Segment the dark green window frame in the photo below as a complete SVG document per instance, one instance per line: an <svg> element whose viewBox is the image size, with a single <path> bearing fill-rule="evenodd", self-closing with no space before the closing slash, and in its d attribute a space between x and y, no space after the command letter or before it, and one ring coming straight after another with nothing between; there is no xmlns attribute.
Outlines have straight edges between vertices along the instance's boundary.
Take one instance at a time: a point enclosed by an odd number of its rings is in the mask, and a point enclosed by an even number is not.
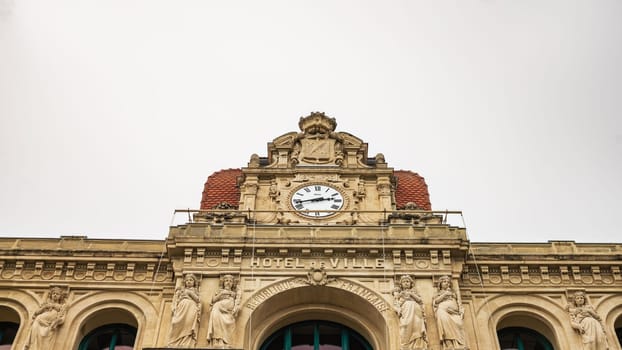
<svg viewBox="0 0 622 350"><path fill-rule="evenodd" d="M522 327L508 327L497 331L497 337L500 344L501 342L501 338L511 336L512 338L512 345L519 350L531 350L525 348L525 346L523 338L526 336L534 337L538 345L542 346L544 350L555 350L551 344L548 339L541 334L531 329ZM502 344L499 345L503 346Z"/></svg>
<svg viewBox="0 0 622 350"><path fill-rule="evenodd" d="M305 321L286 326L273 334L264 342L260 348L260 350L266 350L275 345L285 350L291 350L293 346L301 345L299 344L294 344L293 341L297 329L305 327L312 327L313 331L313 350L320 350L320 338L321 334L320 327L328 327L339 331L341 343L340 345L342 350L350 350L351 342L355 341L365 349L363 350L374 350L363 337L351 329L340 324L326 321Z"/></svg>
<svg viewBox="0 0 622 350"><path fill-rule="evenodd" d="M88 350L89 346L94 341L98 339L98 337L102 336L106 334L111 334L110 340L108 346L110 350L114 350L117 345L130 346L128 345L134 346L135 342L135 338L137 330L133 327L125 324L109 324L97 328L87 334L82 340L79 345L78 350ZM128 334L134 336L134 344L118 344L118 342L122 333Z"/></svg>

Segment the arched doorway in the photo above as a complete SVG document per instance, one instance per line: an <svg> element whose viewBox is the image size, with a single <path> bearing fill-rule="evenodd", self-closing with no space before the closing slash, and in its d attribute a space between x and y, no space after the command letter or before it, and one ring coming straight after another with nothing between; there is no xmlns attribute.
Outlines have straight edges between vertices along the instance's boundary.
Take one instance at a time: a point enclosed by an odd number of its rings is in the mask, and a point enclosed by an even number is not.
<svg viewBox="0 0 622 350"><path fill-rule="evenodd" d="M251 309L245 332L245 349L259 350L267 344L268 339L274 340L280 332L292 326L308 322L314 322L318 327L332 324L342 328L337 331L339 335L345 326L345 335L362 338L360 343L368 345L370 349L387 349L392 348L389 333L389 326L382 312L386 306L380 298L375 299L371 291L364 290L348 280L341 283L323 287L311 286L297 286L275 293L268 298L262 298L257 307ZM367 296L366 298L341 288L341 286L356 288ZM263 292L259 291L257 295L264 296ZM317 334L324 334L324 328ZM353 345L356 341L349 345L351 350ZM361 346L361 350L366 350L365 346ZM377 302L374 305L370 300ZM315 350L313 346L309 349Z"/></svg>
<svg viewBox="0 0 622 350"><path fill-rule="evenodd" d="M349 328L336 323L325 321L305 321L286 326L282 328L270 336L261 346L259 350L373 350L369 344L361 335Z"/></svg>
<svg viewBox="0 0 622 350"><path fill-rule="evenodd" d="M528 328L520 327L508 327L499 330L497 334L501 350L554 350L553 347L547 338L541 334Z"/></svg>
<svg viewBox="0 0 622 350"><path fill-rule="evenodd" d="M133 350L136 336L136 328L125 324L109 324L96 328L85 336L81 341L77 350Z"/></svg>

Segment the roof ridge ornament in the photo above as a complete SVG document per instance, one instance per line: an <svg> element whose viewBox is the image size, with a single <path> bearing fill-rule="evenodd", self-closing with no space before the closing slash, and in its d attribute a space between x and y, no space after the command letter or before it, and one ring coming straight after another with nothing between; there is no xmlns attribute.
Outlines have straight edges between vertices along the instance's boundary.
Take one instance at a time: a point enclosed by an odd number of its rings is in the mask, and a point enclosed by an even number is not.
<svg viewBox="0 0 622 350"><path fill-rule="evenodd" d="M336 128L337 124L336 119L334 118L327 117L324 112L312 112L311 114L305 117L301 117L299 121L299 126L300 130L306 134L324 134L334 132Z"/></svg>

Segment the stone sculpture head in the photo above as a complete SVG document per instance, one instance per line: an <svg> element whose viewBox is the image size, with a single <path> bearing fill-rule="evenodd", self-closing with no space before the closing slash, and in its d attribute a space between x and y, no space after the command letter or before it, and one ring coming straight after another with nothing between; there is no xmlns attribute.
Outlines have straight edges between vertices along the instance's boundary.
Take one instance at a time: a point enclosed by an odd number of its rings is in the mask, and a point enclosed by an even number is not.
<svg viewBox="0 0 622 350"><path fill-rule="evenodd" d="M233 275L227 274L228 275L223 275L220 279L221 284L221 288L229 290L233 290L235 287L235 278Z"/></svg>
<svg viewBox="0 0 622 350"><path fill-rule="evenodd" d="M55 303L62 303L64 298L65 298L65 291L59 287L52 287L48 295L48 300Z"/></svg>
<svg viewBox="0 0 622 350"><path fill-rule="evenodd" d="M411 289L414 285L414 281L411 276L406 275L402 275L400 279L400 287L403 289Z"/></svg>
<svg viewBox="0 0 622 350"><path fill-rule="evenodd" d="M578 291L574 293L572 302L577 308L586 304L586 297L585 293L581 291Z"/></svg>
<svg viewBox="0 0 622 350"><path fill-rule="evenodd" d="M449 276L445 275L440 277L437 285L439 290L443 290L450 289L451 287L451 279Z"/></svg>
<svg viewBox="0 0 622 350"><path fill-rule="evenodd" d="M189 288L196 287L196 282L197 280L194 274L189 273L184 276L184 284L186 288Z"/></svg>

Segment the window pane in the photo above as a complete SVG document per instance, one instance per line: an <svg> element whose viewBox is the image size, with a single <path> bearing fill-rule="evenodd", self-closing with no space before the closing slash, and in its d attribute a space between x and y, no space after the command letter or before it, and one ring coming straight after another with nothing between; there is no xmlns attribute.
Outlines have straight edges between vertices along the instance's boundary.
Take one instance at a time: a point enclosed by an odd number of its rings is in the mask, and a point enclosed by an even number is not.
<svg viewBox="0 0 622 350"><path fill-rule="evenodd" d="M346 346L350 350L373 350L371 346L357 333L344 326L335 323L324 321L306 321L285 327L276 332L265 341L259 349L264 350L343 350Z"/></svg>
<svg viewBox="0 0 622 350"><path fill-rule="evenodd" d="M314 324L304 324L306 325L296 326L292 328L292 350L313 350L314 346Z"/></svg>
<svg viewBox="0 0 622 350"><path fill-rule="evenodd" d="M357 338L359 337L355 337L351 335L349 337L349 349L352 350L366 350L370 349L362 342Z"/></svg>
<svg viewBox="0 0 622 350"><path fill-rule="evenodd" d="M135 334L122 330L118 336L117 339L117 345L114 350L124 350L123 347L118 346L120 345L124 345L125 346L130 345L130 348L132 348L135 342Z"/></svg>
<svg viewBox="0 0 622 350"><path fill-rule="evenodd" d="M122 324L113 324L109 325L103 326L92 331L82 340L78 349L81 350L112 350L109 348L113 345L111 342L114 337L116 339L113 350L133 350L135 341L136 329L130 326Z"/></svg>
<svg viewBox="0 0 622 350"><path fill-rule="evenodd" d="M323 324L320 324L318 328L319 328L320 338L320 350L336 350L341 349L342 344L341 341L341 329L335 326Z"/></svg>
<svg viewBox="0 0 622 350"><path fill-rule="evenodd" d="M8 343L8 345L12 344L16 335L17 331L19 327L19 324L11 322L0 322L0 344L7 345ZM0 349L2 349L1 346Z"/></svg>
<svg viewBox="0 0 622 350"><path fill-rule="evenodd" d="M106 349L109 347L111 339L112 339L112 334L110 333L106 333L102 334L96 335L96 338L90 342L88 349L89 350L99 350Z"/></svg>
<svg viewBox="0 0 622 350"><path fill-rule="evenodd" d="M506 328L498 331L498 338L501 350L519 349L523 348L526 350L548 350L552 348L547 339L539 333L528 328L516 327L509 328Z"/></svg>
<svg viewBox="0 0 622 350"><path fill-rule="evenodd" d="M265 347L262 347L263 350L284 350L284 336L283 332L276 337L269 341L271 342Z"/></svg>

